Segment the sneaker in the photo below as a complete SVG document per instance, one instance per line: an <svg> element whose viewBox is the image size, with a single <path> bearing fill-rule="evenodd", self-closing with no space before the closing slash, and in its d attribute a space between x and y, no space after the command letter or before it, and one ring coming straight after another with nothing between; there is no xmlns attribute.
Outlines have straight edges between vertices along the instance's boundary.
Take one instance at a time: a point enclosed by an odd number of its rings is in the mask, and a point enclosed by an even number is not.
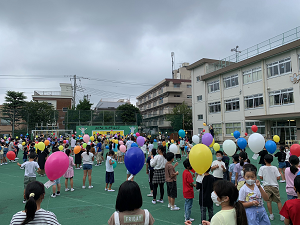
<svg viewBox="0 0 300 225"><path fill-rule="evenodd" d="M8 162L4 163L6 165L9 163L6 163Z"/></svg>
<svg viewBox="0 0 300 225"><path fill-rule="evenodd" d="M82 168L82 166L79 167Z"/></svg>
<svg viewBox="0 0 300 225"><path fill-rule="evenodd" d="M270 214L269 216L270 220L272 220L273 222L274 218L274 214Z"/></svg>
<svg viewBox="0 0 300 225"><path fill-rule="evenodd" d="M74 190L74 188L71 188L71 192L75 191Z"/></svg>
<svg viewBox="0 0 300 225"><path fill-rule="evenodd" d="M98 165L102 166L102 163L101 163Z"/></svg>
<svg viewBox="0 0 300 225"><path fill-rule="evenodd" d="M172 211L176 211L180 210L180 208L176 206L172 207L169 209Z"/></svg>
<svg viewBox="0 0 300 225"><path fill-rule="evenodd" d="M82 189L85 189L86 187L87 186L82 186Z"/></svg>
<svg viewBox="0 0 300 225"><path fill-rule="evenodd" d="M153 193L149 193L151 194L147 194L148 197L153 197Z"/></svg>
<svg viewBox="0 0 300 225"><path fill-rule="evenodd" d="M26 204L26 200L24 198L23 203L24 204Z"/></svg>
<svg viewBox="0 0 300 225"><path fill-rule="evenodd" d="M152 204L156 204L156 200L152 200Z"/></svg>
<svg viewBox="0 0 300 225"><path fill-rule="evenodd" d="M20 159L16 157L15 159L19 160L17 159Z"/></svg>
<svg viewBox="0 0 300 225"><path fill-rule="evenodd" d="M285 183L287 181L283 180L278 181L281 183Z"/></svg>
<svg viewBox="0 0 300 225"><path fill-rule="evenodd" d="M285 219L285 217L281 215L280 216L280 221L284 221Z"/></svg>
<svg viewBox="0 0 300 225"><path fill-rule="evenodd" d="M114 192L116 190L110 189L108 189L108 192Z"/></svg>
<svg viewBox="0 0 300 225"><path fill-rule="evenodd" d="M105 188L105 192L106 191L109 189Z"/></svg>
<svg viewBox="0 0 300 225"><path fill-rule="evenodd" d="M220 205L221 204L217 204L215 205L219 207Z"/></svg>
<svg viewBox="0 0 300 225"><path fill-rule="evenodd" d="M21 171L22 170L26 169L24 167L20 167Z"/></svg>
<svg viewBox="0 0 300 225"><path fill-rule="evenodd" d="M192 218L188 219L189 220L185 219L185 221L189 221L188 220L192 222L195 220Z"/></svg>
<svg viewBox="0 0 300 225"><path fill-rule="evenodd" d="M97 164L94 166L99 166L99 164Z"/></svg>
<svg viewBox="0 0 300 225"><path fill-rule="evenodd" d="M171 208L171 206L172 205L168 204L168 208ZM176 205L173 206L176 207Z"/></svg>
<svg viewBox="0 0 300 225"><path fill-rule="evenodd" d="M60 192L57 192L56 195L59 196L60 196Z"/></svg>
<svg viewBox="0 0 300 225"><path fill-rule="evenodd" d="M56 197L56 194L52 193L54 194L51 194L51 197L54 198Z"/></svg>
<svg viewBox="0 0 300 225"><path fill-rule="evenodd" d="M2 166L2 162L0 165Z"/></svg>
<svg viewBox="0 0 300 225"><path fill-rule="evenodd" d="M157 202L162 203L164 203L163 200L157 200Z"/></svg>
<svg viewBox="0 0 300 225"><path fill-rule="evenodd" d="M94 187L92 186L87 187L90 189L91 189Z"/></svg>
<svg viewBox="0 0 300 225"><path fill-rule="evenodd" d="M65 190L66 192L70 190L71 189L65 188Z"/></svg>

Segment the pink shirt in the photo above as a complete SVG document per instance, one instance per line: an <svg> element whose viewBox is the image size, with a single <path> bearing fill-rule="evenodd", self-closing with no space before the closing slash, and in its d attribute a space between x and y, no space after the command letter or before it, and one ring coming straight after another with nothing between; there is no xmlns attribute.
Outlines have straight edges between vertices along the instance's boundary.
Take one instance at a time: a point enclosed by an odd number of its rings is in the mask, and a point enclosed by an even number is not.
<svg viewBox="0 0 300 225"><path fill-rule="evenodd" d="M299 168L298 171L294 174L290 171L290 167L287 167L285 170L286 186L286 191L287 195L297 196L297 195L294 189L294 180L298 173L299 172Z"/></svg>

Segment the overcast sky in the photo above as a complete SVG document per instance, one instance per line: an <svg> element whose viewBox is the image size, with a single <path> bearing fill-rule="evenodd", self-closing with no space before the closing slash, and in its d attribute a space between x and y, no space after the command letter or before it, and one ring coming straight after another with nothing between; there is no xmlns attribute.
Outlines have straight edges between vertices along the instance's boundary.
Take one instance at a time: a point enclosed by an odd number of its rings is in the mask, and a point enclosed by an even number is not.
<svg viewBox="0 0 300 225"><path fill-rule="evenodd" d="M97 0L56 0L29 0L23 1L9 0L0 0L0 75L11 75L0 77L0 104L2 104L7 90L23 91L30 101L34 90L60 91L59 82L70 82L69 78L63 75L76 75L80 77L105 80L110 82L82 79L78 84L86 88L87 92L78 92L77 99L82 98L84 94L91 94L91 101L96 104L102 98L130 98L135 102L135 97L149 88L163 79L171 77L171 52L175 52L176 68L183 62L192 63L204 57L218 59L231 55L230 49L239 44L241 50L245 49L296 27L300 25L300 5L299 0L292 1L272 0L231 1L199 0L180 1L176 0L110 0L103 1Z"/></svg>

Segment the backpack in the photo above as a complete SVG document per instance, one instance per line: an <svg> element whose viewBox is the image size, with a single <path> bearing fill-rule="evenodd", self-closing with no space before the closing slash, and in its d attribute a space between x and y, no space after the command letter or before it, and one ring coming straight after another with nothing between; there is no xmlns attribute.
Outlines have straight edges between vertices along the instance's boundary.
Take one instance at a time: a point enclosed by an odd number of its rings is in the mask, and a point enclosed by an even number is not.
<svg viewBox="0 0 300 225"><path fill-rule="evenodd" d="M115 225L120 225L119 214L120 213L116 211L114 214L114 217ZM149 225L149 211L146 209L144 209L145 213L145 221L144 225Z"/></svg>

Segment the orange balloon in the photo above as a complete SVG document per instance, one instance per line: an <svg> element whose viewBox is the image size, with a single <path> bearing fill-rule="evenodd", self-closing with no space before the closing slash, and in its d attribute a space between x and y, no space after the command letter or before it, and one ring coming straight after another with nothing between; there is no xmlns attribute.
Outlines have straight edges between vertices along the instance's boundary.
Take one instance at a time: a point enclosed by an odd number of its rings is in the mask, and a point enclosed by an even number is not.
<svg viewBox="0 0 300 225"><path fill-rule="evenodd" d="M76 146L74 149L74 153L77 154L81 151L81 150L80 146Z"/></svg>
<svg viewBox="0 0 300 225"><path fill-rule="evenodd" d="M50 143L49 140L45 140L44 143L47 147Z"/></svg>
<svg viewBox="0 0 300 225"><path fill-rule="evenodd" d="M164 140L162 143L163 146L166 146L166 142Z"/></svg>

